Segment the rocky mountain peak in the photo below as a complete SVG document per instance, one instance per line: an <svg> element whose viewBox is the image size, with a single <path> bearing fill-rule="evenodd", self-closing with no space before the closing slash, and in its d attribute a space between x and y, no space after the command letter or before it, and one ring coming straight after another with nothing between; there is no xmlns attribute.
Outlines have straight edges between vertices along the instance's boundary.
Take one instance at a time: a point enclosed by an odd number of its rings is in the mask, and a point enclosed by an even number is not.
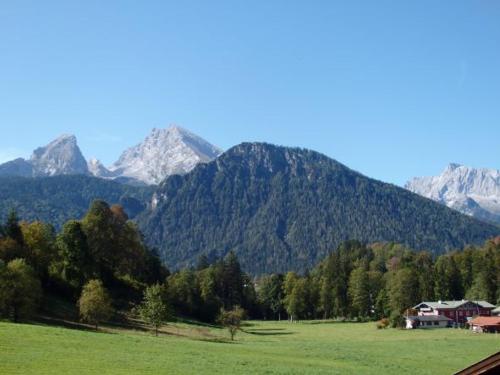
<svg viewBox="0 0 500 375"><path fill-rule="evenodd" d="M87 166L90 174L91 174L96 177L98 177L107 178L112 177L112 173L97 159L96 158L92 158L88 160Z"/></svg>
<svg viewBox="0 0 500 375"><path fill-rule="evenodd" d="M54 140L44 147L40 147L35 150L30 158L30 162L33 167L33 174L36 176L51 176L65 174L88 174L88 170L87 163L80 150L77 144L76 136L72 135L64 134Z"/></svg>
<svg viewBox="0 0 500 375"><path fill-rule="evenodd" d="M417 177L408 182L405 186L408 190L426 197L437 201L466 214L474 216L484 220L500 223L500 170L481 168L472 168L454 163L450 163L440 175L429 177Z"/></svg>
<svg viewBox="0 0 500 375"><path fill-rule="evenodd" d="M169 175L178 174L184 174L190 171L199 163L205 163L212 160L218 156L222 151L198 136L176 125L173 125L165 129L160 129L154 128L144 141L126 150L114 164L109 169L114 176L131 178L149 184L158 184Z"/></svg>

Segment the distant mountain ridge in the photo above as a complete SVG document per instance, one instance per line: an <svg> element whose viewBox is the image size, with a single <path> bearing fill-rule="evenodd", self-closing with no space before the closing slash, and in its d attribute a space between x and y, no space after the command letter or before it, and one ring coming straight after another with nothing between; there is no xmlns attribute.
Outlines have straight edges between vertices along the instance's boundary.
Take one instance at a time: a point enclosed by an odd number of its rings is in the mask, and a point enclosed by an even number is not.
<svg viewBox="0 0 500 375"><path fill-rule="evenodd" d="M119 182L134 185L151 185L158 184L169 175L186 173L193 169L198 163L204 163L212 160L219 155L222 151L198 136L178 126L171 126L166 129L154 129L143 142L124 151L120 157L111 167L107 168L98 160L93 158L88 161L84 158L74 135L62 135L45 146L36 149L29 160L19 158L0 165L0 176L42 177L80 174L115 180Z"/></svg>
<svg viewBox="0 0 500 375"><path fill-rule="evenodd" d="M438 176L426 177L417 177L408 182L405 186L406 189L423 196L434 200L468 215L473 216L479 219L500 224L500 170L483 168L479 169L452 163Z"/></svg>
<svg viewBox="0 0 500 375"><path fill-rule="evenodd" d="M20 218L27 221L41 220L54 225L57 230L68 220L81 218L87 210L93 200L98 199L104 200L111 204L119 204L123 206L129 217L133 218L145 209L146 205L150 200L153 192L153 187L135 187L86 175L59 175L48 177L29 177L7 176L0 177L0 221L4 221L10 210L15 209Z"/></svg>
<svg viewBox="0 0 500 375"><path fill-rule="evenodd" d="M307 270L346 240L355 239L366 242L388 241L401 243L418 250L427 249L439 254L469 244L479 244L500 234L500 229L469 217L396 186L371 179L317 152L302 149L282 147L260 143L244 143L232 148L211 162L199 165L188 174L168 177L154 193L149 208L138 216L137 221L149 244L159 249L163 260L173 269L193 265L202 253L212 259L225 256L231 249L236 252L244 268L253 274Z"/></svg>

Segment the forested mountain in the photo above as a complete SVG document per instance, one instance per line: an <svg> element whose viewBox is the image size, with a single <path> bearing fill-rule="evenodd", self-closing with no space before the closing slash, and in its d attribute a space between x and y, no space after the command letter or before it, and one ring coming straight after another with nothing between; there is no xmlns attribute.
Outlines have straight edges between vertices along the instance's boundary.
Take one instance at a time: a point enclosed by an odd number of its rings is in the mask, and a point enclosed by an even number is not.
<svg viewBox="0 0 500 375"><path fill-rule="evenodd" d="M89 207L91 202L96 199L103 199L111 204L118 203L123 206L128 215L132 218L145 208L145 202L149 200L153 190L148 187L134 187L107 180L81 175L61 175L52 177L29 178L19 177L0 177L0 219L5 219L10 210L15 209L20 218L27 221L40 220L50 223L57 228L61 227L63 223L70 219L80 219Z"/></svg>
<svg viewBox="0 0 500 375"><path fill-rule="evenodd" d="M291 270L302 271L311 267L345 240L356 239L364 242L395 241L416 249L425 249L440 253L469 244L478 244L500 233L500 229L476 220L399 187L368 178L319 153L302 149L281 147L259 143L244 143L231 149L212 162L200 165L187 175L169 177L160 186L153 196L151 208L139 215L138 222L149 244L160 249L161 255L168 266L175 268L194 264L199 255L204 254L211 258L222 257L231 250L235 251L244 269L252 273L284 272Z"/></svg>

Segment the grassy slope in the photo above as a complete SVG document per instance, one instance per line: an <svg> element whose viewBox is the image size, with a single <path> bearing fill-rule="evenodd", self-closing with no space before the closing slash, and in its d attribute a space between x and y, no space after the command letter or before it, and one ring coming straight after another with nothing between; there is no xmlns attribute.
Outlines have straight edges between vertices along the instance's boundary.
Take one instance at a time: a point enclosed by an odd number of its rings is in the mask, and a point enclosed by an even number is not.
<svg viewBox="0 0 500 375"><path fill-rule="evenodd" d="M285 322L257 322L245 328L246 333L238 333L236 343L221 342L220 338L227 334L219 329L191 326L181 324L168 328L171 334L157 338L140 332L111 331L107 333L100 333L42 326L0 323L0 374L125 374L129 373L154 374L245 374L252 373L275 374L397 374L418 372L422 374L449 374L500 349L500 337L496 335L481 335L462 330L447 329L403 331L395 330L376 330L373 323L361 324L337 323L323 324L301 323L292 325ZM175 334L190 336L192 338L180 337Z"/></svg>

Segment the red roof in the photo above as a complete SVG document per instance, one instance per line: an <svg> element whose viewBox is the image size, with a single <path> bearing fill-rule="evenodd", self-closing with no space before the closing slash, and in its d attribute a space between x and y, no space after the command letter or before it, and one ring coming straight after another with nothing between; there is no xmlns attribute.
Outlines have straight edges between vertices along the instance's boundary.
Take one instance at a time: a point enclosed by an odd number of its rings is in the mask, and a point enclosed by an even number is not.
<svg viewBox="0 0 500 375"><path fill-rule="evenodd" d="M470 324L480 326L500 326L500 317L493 317L479 316L472 320L471 320Z"/></svg>

